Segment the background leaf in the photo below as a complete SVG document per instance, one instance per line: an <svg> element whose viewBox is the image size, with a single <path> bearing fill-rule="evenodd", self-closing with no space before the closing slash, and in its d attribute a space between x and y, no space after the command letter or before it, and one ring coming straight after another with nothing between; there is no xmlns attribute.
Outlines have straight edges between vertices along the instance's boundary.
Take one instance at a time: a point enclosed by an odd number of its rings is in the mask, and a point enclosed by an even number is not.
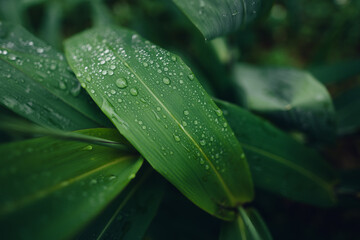
<svg viewBox="0 0 360 240"><path fill-rule="evenodd" d="M226 102L217 100L216 103L222 109L227 120L234 131L246 154L253 178L255 186L262 189L273 192L294 200L320 206L329 206L335 203L334 185L337 181L334 172L318 153L311 149L307 148L296 141L288 135L264 120L237 106Z"/></svg>
<svg viewBox="0 0 360 240"><path fill-rule="evenodd" d="M21 27L6 23L0 21L0 79L2 83L0 90L0 103L20 115L28 119L41 125L67 130L71 130L102 126L112 126L109 122L98 109L85 92L81 89L80 85L69 68L63 55L57 52L47 45L33 36Z"/></svg>
<svg viewBox="0 0 360 240"><path fill-rule="evenodd" d="M245 211L243 208L239 208L239 215L235 221L228 223L229 222L224 222L222 227L220 236L220 240L273 240L268 229L258 212L255 209L251 208Z"/></svg>
<svg viewBox="0 0 360 240"><path fill-rule="evenodd" d="M339 96L334 99L334 103L337 115L338 133L342 135L357 132L355 131L359 129L360 125L360 87L357 87L344 92Z"/></svg>
<svg viewBox="0 0 360 240"><path fill-rule="evenodd" d="M235 31L240 27L248 24L256 18L261 10L263 4L261 0L172 0L184 13L202 33L206 39L212 39L225 34Z"/></svg>
<svg viewBox="0 0 360 240"><path fill-rule="evenodd" d="M159 175L155 175L150 168L146 168L142 175L138 176L112 204L94 221L86 229L77 239L91 240L92 239L110 239L133 240L142 240L149 226L156 214L164 194L165 187L164 180Z"/></svg>
<svg viewBox="0 0 360 240"><path fill-rule="evenodd" d="M150 43L131 31L114 27L88 30L70 39L65 43L66 55L71 66L79 77L82 84L102 110L112 121L118 129L150 163L155 169L172 183L185 195L200 207L212 214L230 220L234 213L225 209L252 200L252 183L247 164L240 145L229 127L220 110L207 94L198 82L193 74L180 58Z"/></svg>
<svg viewBox="0 0 360 240"><path fill-rule="evenodd" d="M0 145L0 154L3 156L0 161L0 229L3 237L7 239L29 239L29 235L34 239L63 239L72 236L101 211L111 200L115 198L135 175L142 163L142 159L135 155L126 154L118 150L84 143L66 141L49 138L40 138L31 140ZM105 130L95 129L79 131L83 134L90 134L100 137L113 138L114 130Z"/></svg>
<svg viewBox="0 0 360 240"><path fill-rule="evenodd" d="M238 93L241 98L241 101L244 107L261 114L271 119L284 128L288 128L303 131L318 139L324 140L328 141L334 137L335 131L335 113L330 96L325 87L309 74L304 71L288 68L269 68L259 68L243 64L239 64L235 67L234 74L234 78L238 88Z"/></svg>

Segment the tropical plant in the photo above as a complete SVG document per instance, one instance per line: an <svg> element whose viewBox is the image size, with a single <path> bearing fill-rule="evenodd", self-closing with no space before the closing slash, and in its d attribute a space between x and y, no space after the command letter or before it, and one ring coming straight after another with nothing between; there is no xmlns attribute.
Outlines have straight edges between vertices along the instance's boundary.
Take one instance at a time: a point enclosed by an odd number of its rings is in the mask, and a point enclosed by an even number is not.
<svg viewBox="0 0 360 240"><path fill-rule="evenodd" d="M336 209L343 195L355 196L359 185L352 175L342 174L330 164L326 151L345 135L357 133L359 126L359 87L354 84L333 101L327 86L359 75L359 60L349 60L332 65L314 66L306 70L295 63L279 66L257 66L234 53L246 45L247 32L270 19L280 20L294 6L289 3L256 0L246 1L235 0L111 1L92 0L64 1L21 1L5 0L0 3L0 71L1 137L0 154L0 230L3 239L272 239L272 231L278 239L283 236L271 222L271 209L280 204L298 203L318 209ZM87 21L91 17L94 25L89 29ZM357 18L347 12L348 19ZM36 37L21 25L41 37ZM46 17L39 21L40 12ZM297 239L293 236L283 239Z"/></svg>

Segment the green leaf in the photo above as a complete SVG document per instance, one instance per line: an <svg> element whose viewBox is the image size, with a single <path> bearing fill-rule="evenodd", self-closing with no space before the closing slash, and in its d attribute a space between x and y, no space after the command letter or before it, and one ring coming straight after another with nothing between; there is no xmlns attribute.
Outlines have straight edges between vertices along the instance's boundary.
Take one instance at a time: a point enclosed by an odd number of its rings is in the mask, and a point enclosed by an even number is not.
<svg viewBox="0 0 360 240"><path fill-rule="evenodd" d="M150 167L143 175L136 178L133 183L129 185L123 193L89 226L85 230L77 239L89 240L94 239L98 240L103 239L139 240L143 240L147 229L155 216L164 194L165 188L163 179L159 175L153 176L152 175Z"/></svg>
<svg viewBox="0 0 360 240"><path fill-rule="evenodd" d="M258 15L264 3L260 0L173 0L173 1L193 23L197 27L207 40L233 32L242 26L244 26L252 22Z"/></svg>
<svg viewBox="0 0 360 240"><path fill-rule="evenodd" d="M239 64L235 67L234 74L235 81L238 87L238 93L241 98L242 104L247 108L263 115L274 121L283 127L303 131L318 139L330 141L335 135L335 113L331 98L325 87L309 74L304 71L288 68L279 68L275 67L269 68L259 68L243 64Z"/></svg>
<svg viewBox="0 0 360 240"><path fill-rule="evenodd" d="M71 66L90 95L112 121L118 129L149 162L155 169L173 184L185 195L197 205L211 214L224 219L231 219L234 215L228 208L250 201L253 196L252 183L249 170L241 147L227 123L220 110L203 89L191 71L179 57L146 41L136 34L124 29L113 27L89 30L66 41L65 45L66 55Z"/></svg>
<svg viewBox="0 0 360 240"><path fill-rule="evenodd" d="M353 133L359 129L360 127L360 87L357 87L346 91L339 96L334 99L334 103L336 111L337 117L338 133L341 135L346 134Z"/></svg>
<svg viewBox="0 0 360 240"><path fill-rule="evenodd" d="M330 64L322 65L313 67L309 69L313 76L317 79L324 84L330 84L337 83L341 81L346 80L352 77L360 74L360 59L353 59Z"/></svg>
<svg viewBox="0 0 360 240"><path fill-rule="evenodd" d="M0 161L0 228L2 235L5 239L62 239L71 237L82 228L106 206L109 202L115 198L135 175L142 163L142 159L137 155L125 153L115 149L83 143L57 140L48 137L0 145L0 153L2 157ZM82 134L98 135L98 137L113 138L114 130L103 130L95 129L78 131Z"/></svg>
<svg viewBox="0 0 360 240"><path fill-rule="evenodd" d="M224 223L221 230L220 236L220 240L273 240L268 229L261 217L255 209L250 209L245 211L241 206L239 209L239 215L235 221L228 223Z"/></svg>
<svg viewBox="0 0 360 240"><path fill-rule="evenodd" d="M108 121L98 109L85 92L81 90L80 84L74 76L67 64L64 56L33 36L21 27L6 23L0 21L0 79L2 83L0 90L0 103L20 115L28 119L41 125L67 130L81 129L85 128L96 127L100 125L109 125Z"/></svg>
<svg viewBox="0 0 360 240"><path fill-rule="evenodd" d="M317 152L304 146L293 139L288 135L266 121L235 105L225 102L217 100L216 103L222 109L227 120L234 131L245 152L252 174L254 183L256 187L279 194L285 197L298 201L319 206L331 206L336 202L334 190L334 184L338 181L333 171Z"/></svg>

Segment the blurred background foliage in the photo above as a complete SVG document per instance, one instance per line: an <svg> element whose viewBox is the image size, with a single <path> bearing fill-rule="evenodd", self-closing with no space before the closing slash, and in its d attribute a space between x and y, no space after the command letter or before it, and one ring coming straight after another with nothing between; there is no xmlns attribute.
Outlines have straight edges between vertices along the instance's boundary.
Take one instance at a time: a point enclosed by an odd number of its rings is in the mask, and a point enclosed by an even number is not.
<svg viewBox="0 0 360 240"><path fill-rule="evenodd" d="M360 41L360 0L276 0L268 13L251 26L240 30L225 37L206 42L201 34L170 0L0 0L0 19L20 24L37 36L56 48L62 50L62 41L72 35L92 26L114 23L131 29L160 46L178 54L190 65L207 90L214 96L234 102L235 98L231 88L231 67L236 61L261 66L289 66L308 70L326 85L333 99L338 116L338 138L330 143L308 143L300 133L292 133L299 139L318 148L323 155L340 171L343 177L343 183L338 186L339 203L335 208L322 209L284 199L257 189L256 201L252 203L261 213L269 227L274 239L360 239L359 223L360 219ZM189 232L204 232L200 237L192 233L193 239L201 239L205 236L218 236L218 220L214 219L195 207L175 190L168 191L157 215L148 232L148 239L189 239ZM1 131L0 141L4 142L26 138L27 136ZM1 107L1 115L14 115ZM160 225L164 222L172 223L167 226ZM177 224L171 224L176 220Z"/></svg>

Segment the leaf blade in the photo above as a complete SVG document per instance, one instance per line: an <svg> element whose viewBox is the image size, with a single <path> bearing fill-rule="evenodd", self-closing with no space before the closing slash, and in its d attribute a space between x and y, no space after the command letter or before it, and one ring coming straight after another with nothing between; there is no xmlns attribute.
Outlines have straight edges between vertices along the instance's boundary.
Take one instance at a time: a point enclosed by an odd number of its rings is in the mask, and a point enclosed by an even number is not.
<svg viewBox="0 0 360 240"><path fill-rule="evenodd" d="M0 176L2 193L0 199L1 204L0 213L1 230L8 239L21 239L31 236L37 239L61 239L72 236L80 229L120 192L135 175L143 162L137 155L124 155L121 151L100 146L94 146L84 143L70 142L48 138L41 138L1 145L0 151L5 157L0 160L1 169ZM104 135L113 136L114 131L98 130L80 131L84 134ZM54 217L57 221L48 221Z"/></svg>
<svg viewBox="0 0 360 240"><path fill-rule="evenodd" d="M44 126L48 126L58 128L65 130L74 130L95 127L102 125L109 126L108 120L101 115L96 105L94 105L85 92L81 90L80 84L73 75L69 68L63 55L33 36L21 27L0 21L0 78L3 83L0 92L1 94L0 103L20 115L32 121Z"/></svg>
<svg viewBox="0 0 360 240"><path fill-rule="evenodd" d="M246 25L253 21L261 10L263 3L259 0L252 1L246 0L197 0L193 1L173 0L173 1L184 13L202 33L207 40L215 38L222 35L227 34L236 30L242 26Z"/></svg>
<svg viewBox="0 0 360 240"><path fill-rule="evenodd" d="M334 190L334 186L337 181L336 175L331 167L324 161L320 155L313 150L305 147L280 130L264 120L237 106L220 100L216 100L217 105L223 110L225 116L232 127L239 141L243 146L252 173L255 186L281 195L294 200L318 206L331 206L335 204L336 200Z"/></svg>
<svg viewBox="0 0 360 240"><path fill-rule="evenodd" d="M66 55L71 67L83 76L80 81L87 84L86 89L103 111L113 122L122 134L141 152L154 168L171 182L196 204L210 213L222 218L231 218L233 213L225 210L225 216L221 216L220 205L228 206L248 201L252 198L252 188L250 175L245 159L240 158L242 151L237 141L232 135L220 111L203 89L187 66L183 63L181 59L156 46L127 30L113 27L98 29L92 29L72 38L65 43ZM215 162L215 154L228 162ZM83 60L86 66L93 66L91 71L84 71ZM167 154L171 156L174 166L169 166ZM90 82L86 81L87 75L94 79ZM201 128L203 134L196 134ZM219 172L223 168L226 174ZM215 152L211 158L211 151ZM219 149L221 144L224 149Z"/></svg>

